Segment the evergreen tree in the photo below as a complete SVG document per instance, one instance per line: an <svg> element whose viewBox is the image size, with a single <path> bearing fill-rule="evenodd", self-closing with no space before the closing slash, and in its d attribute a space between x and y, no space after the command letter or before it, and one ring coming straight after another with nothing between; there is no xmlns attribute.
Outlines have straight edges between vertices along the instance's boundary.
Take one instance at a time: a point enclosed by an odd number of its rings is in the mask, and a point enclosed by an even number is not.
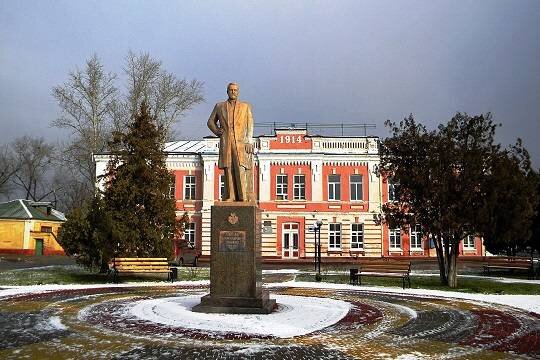
<svg viewBox="0 0 540 360"><path fill-rule="evenodd" d="M537 184L537 175L532 168L528 152L523 147L520 139L510 150L504 151L494 158L492 171L487 189L485 212L483 216L486 220L483 231L484 243L488 251L495 254L503 253L509 256L515 256L517 251L524 250L531 245L532 228L538 201Z"/></svg>
<svg viewBox="0 0 540 360"><path fill-rule="evenodd" d="M58 242L63 248L67 255L75 257L77 263L92 268L98 267L103 273L108 269L107 262L113 255L113 247L116 237L113 233L112 221L110 215L105 211L103 200L97 195L93 200L90 206L73 209L67 216L67 220L61 228L58 238Z"/></svg>
<svg viewBox="0 0 540 360"><path fill-rule="evenodd" d="M182 223L176 219L175 208L175 201L169 197L169 188L173 181L173 177L166 167L163 149L162 136L155 124L155 120L150 116L148 106L143 102L133 122L129 125L127 133L115 133L110 146L113 153L108 165L105 177L106 183L103 197L105 210L111 218L112 232L115 236L115 256L152 257L170 257L172 250L172 240L183 228Z"/></svg>
<svg viewBox="0 0 540 360"><path fill-rule="evenodd" d="M534 171L531 176L535 185L536 200L535 207L535 211L531 227L532 233L531 237L527 243L530 248L531 252L538 251L536 252L540 253L540 171ZM540 268L536 270L540 273Z"/></svg>

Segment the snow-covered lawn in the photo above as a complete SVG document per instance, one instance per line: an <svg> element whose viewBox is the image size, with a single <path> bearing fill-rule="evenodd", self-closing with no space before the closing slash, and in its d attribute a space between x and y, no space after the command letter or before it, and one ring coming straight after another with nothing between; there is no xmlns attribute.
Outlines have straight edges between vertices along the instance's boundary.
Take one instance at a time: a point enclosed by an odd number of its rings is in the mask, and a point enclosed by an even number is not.
<svg viewBox="0 0 540 360"><path fill-rule="evenodd" d="M422 296L438 298L454 298L509 306L540 314L540 295L515 295L481 294L422 289L403 289L395 287L363 286L357 286L345 284L340 284L290 281L288 282L267 284L268 289L283 287L315 288L375 292L416 296ZM188 285L195 286L206 286L210 284L208 280L201 281L179 281L172 284L163 282L144 282L113 284L64 285L44 285L22 286L5 286L0 289L0 298L24 294L36 293L60 290L75 290L80 289L103 288L134 287L150 287L154 286L159 287L169 286L174 287L180 287Z"/></svg>

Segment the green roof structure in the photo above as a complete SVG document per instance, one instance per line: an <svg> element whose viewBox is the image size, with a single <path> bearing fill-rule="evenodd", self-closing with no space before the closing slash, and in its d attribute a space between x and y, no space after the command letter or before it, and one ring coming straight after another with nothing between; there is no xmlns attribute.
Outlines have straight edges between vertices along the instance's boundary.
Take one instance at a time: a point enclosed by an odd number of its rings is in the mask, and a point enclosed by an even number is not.
<svg viewBox="0 0 540 360"><path fill-rule="evenodd" d="M37 202L29 200L19 199L1 203L0 204L0 219L38 220L59 221L66 221L65 215L61 212L55 210L50 202Z"/></svg>

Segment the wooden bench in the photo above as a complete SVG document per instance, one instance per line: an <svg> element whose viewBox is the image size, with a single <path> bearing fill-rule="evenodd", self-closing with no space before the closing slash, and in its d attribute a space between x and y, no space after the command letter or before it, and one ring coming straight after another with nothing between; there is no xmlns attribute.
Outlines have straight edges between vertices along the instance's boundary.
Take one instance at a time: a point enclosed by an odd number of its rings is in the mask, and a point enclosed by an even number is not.
<svg viewBox="0 0 540 360"><path fill-rule="evenodd" d="M125 273L167 273L167 280L174 281L173 272L169 265L167 258L113 258L111 261L111 271L115 284L118 280L118 275Z"/></svg>
<svg viewBox="0 0 540 360"><path fill-rule="evenodd" d="M352 284L361 285L362 281L362 277L382 277L401 278L403 289L405 289L405 285L407 282L409 289L411 286L410 277L411 265L411 261L387 260L378 260L374 261L367 261L360 264L359 269L350 269L350 283Z"/></svg>
<svg viewBox="0 0 540 360"><path fill-rule="evenodd" d="M531 258L521 257L488 257L486 262L483 265L483 269L484 273L489 275L491 270L508 270L512 271L517 270L523 270L528 272L530 278L534 278L534 264Z"/></svg>

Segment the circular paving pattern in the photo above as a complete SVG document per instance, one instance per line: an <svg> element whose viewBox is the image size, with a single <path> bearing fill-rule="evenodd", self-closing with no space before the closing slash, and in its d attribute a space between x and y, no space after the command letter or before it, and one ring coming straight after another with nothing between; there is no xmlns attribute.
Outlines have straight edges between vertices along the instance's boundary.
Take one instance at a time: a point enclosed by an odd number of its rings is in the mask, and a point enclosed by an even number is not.
<svg viewBox="0 0 540 360"><path fill-rule="evenodd" d="M276 315L219 315L202 327L200 318L193 318L188 310L198 298L209 290L204 287L171 286L156 287L111 287L62 290L0 298L0 359L168 359L173 358L194 359L495 359L540 358L540 316L513 308L455 299L442 299L354 290L337 290L294 288L270 288L271 294L281 304ZM247 316L240 320L229 316ZM265 324L265 316L270 324Z"/></svg>

